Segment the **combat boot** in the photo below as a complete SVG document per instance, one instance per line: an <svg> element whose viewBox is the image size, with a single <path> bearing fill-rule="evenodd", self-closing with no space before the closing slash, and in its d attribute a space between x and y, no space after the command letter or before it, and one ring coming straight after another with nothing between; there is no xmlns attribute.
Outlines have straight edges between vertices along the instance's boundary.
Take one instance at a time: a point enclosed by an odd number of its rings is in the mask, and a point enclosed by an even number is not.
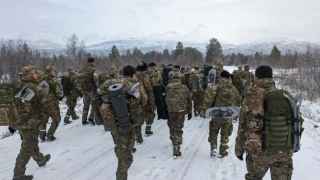
<svg viewBox="0 0 320 180"><path fill-rule="evenodd" d="M138 134L137 135L136 140L138 144L142 144L143 142L143 138L141 134L142 133Z"/></svg>
<svg viewBox="0 0 320 180"><path fill-rule="evenodd" d="M32 180L33 178L33 176L31 175L23 175L25 176L14 177L13 180Z"/></svg>
<svg viewBox="0 0 320 180"><path fill-rule="evenodd" d="M51 159L51 155L49 154L47 154L47 156L46 154L40 162L38 162L38 166L41 167L45 166L50 159Z"/></svg>
<svg viewBox="0 0 320 180"><path fill-rule="evenodd" d="M217 152L216 145L214 144L210 144L210 157L212 158L217 156Z"/></svg>
<svg viewBox="0 0 320 180"><path fill-rule="evenodd" d="M56 137L52 135L51 135L47 137L47 141L50 141L51 142L56 140Z"/></svg>
<svg viewBox="0 0 320 180"><path fill-rule="evenodd" d="M228 148L228 145L221 145L220 148L219 152L220 158L223 158L227 156L228 154L228 150L227 152Z"/></svg>
<svg viewBox="0 0 320 180"><path fill-rule="evenodd" d="M40 136L39 134L40 139L42 142L46 141L46 132L44 131L40 131Z"/></svg>
<svg viewBox="0 0 320 180"><path fill-rule="evenodd" d="M75 114L75 113L71 115L72 120L78 120L79 119L79 115L78 117L77 114Z"/></svg>
<svg viewBox="0 0 320 180"><path fill-rule="evenodd" d="M173 156L176 158L181 156L182 155L180 150L180 146L178 145L174 145L173 148Z"/></svg>
<svg viewBox="0 0 320 180"><path fill-rule="evenodd" d="M71 123L73 121L70 121L68 116L67 115L64 119L64 124L66 125Z"/></svg>
<svg viewBox="0 0 320 180"><path fill-rule="evenodd" d="M146 125L145 133L147 137L148 136L149 136L153 135L153 131L151 129L151 125Z"/></svg>
<svg viewBox="0 0 320 180"><path fill-rule="evenodd" d="M88 122L88 123L94 126L95 124L95 123L93 119L89 119Z"/></svg>

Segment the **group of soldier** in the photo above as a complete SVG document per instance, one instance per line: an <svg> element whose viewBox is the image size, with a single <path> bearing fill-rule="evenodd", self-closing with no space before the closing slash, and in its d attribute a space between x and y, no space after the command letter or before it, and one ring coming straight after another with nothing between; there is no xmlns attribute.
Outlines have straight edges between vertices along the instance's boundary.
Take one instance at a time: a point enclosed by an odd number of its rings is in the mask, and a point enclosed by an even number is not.
<svg viewBox="0 0 320 180"><path fill-rule="evenodd" d="M85 65L77 72L71 69L59 76L54 66L49 65L42 71L30 65L23 67L21 71L18 85L12 99L12 106L10 114L15 114L15 121L10 121L10 131L19 130L22 141L21 148L16 161L13 180L28 180L33 179L33 175L25 175L26 165L32 156L41 168L50 160L50 155L44 155L40 152L38 144L38 137L43 141L52 141L56 140L55 133L61 120L59 101L65 99L68 109L64 119L66 125L79 118L75 110L78 98L83 97L82 125L103 125L105 130L111 132L115 146L115 151L118 161L116 180L127 180L128 170L133 162L133 154L136 150L135 144L142 144L145 137L153 135L152 127L155 117L160 120L167 119L173 150L173 156L177 158L182 156L181 147L183 140L183 130L185 119L191 120L193 116L199 116L205 119L210 118L209 129L210 157L224 158L228 155L229 139L233 130L233 123L239 118L239 125L235 153L239 160L243 160L243 155L246 154L247 173L244 179L251 180L261 180L270 168L272 180L290 180L292 173L293 135L291 126L292 112L284 107L291 105L288 101L292 99L288 92L276 89L273 79L272 67L266 66L259 66L253 75L248 64L231 73L223 69L223 65L219 62L214 66L206 65L202 67L183 67L175 65L161 65L141 63L135 67L128 65L120 69L113 67L106 72L96 74L95 59L90 57ZM223 111L219 107L241 107L241 112L237 114ZM215 108L216 115L208 115L210 108ZM47 126L49 118L52 120L47 132ZM219 149L217 141L220 133ZM144 137L142 127L145 127Z"/></svg>

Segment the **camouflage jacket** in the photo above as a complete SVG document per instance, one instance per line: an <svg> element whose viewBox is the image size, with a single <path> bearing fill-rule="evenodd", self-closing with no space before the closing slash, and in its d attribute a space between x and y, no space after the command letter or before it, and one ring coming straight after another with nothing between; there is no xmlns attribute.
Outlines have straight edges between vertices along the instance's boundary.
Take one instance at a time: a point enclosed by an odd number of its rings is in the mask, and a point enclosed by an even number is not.
<svg viewBox="0 0 320 180"><path fill-rule="evenodd" d="M47 74L45 74L44 80L46 80L49 85L49 99L54 99L58 100L62 98L63 98L64 94L63 96L63 89L61 84L57 78L58 77L52 77L51 75Z"/></svg>
<svg viewBox="0 0 320 180"><path fill-rule="evenodd" d="M191 98L191 94L189 90L185 85L181 83L181 79L177 78L179 79L174 79L169 81L169 83L166 88L166 101L168 108L168 112L184 112L187 114L192 112L192 105Z"/></svg>
<svg viewBox="0 0 320 180"><path fill-rule="evenodd" d="M248 93L245 97L242 105L241 110L239 122L239 126L236 141L236 146L235 150L237 155L243 154L247 149L252 147L247 147L249 142L247 141L249 137L252 138L256 136L257 141L261 144L262 137L263 133L263 119L262 117L264 112L263 107L264 96L265 92L271 90L275 87L274 83L272 79L264 79L262 80L256 80L253 85L248 89Z"/></svg>
<svg viewBox="0 0 320 180"><path fill-rule="evenodd" d="M204 114L208 108L212 107L213 106L213 102L216 97L216 94L217 86L210 86L212 87L207 87L207 88L204 93L204 97L202 102L200 106L200 110L202 114Z"/></svg>
<svg viewBox="0 0 320 180"><path fill-rule="evenodd" d="M238 91L233 85L231 80L221 78L218 84L217 85L216 95L215 99L212 99L212 105L216 107L223 106L240 106L240 96Z"/></svg>
<svg viewBox="0 0 320 180"><path fill-rule="evenodd" d="M45 112L44 104L45 105L49 90L49 87L45 87L38 85L41 83L37 82L26 82L22 84L22 87L19 93L21 92L22 93L21 98L16 97L15 100L16 107L18 115L18 118L16 122L13 126L21 130L22 129L26 129L33 130L38 129L38 128L41 123L42 118ZM26 99L23 98L27 96L31 97ZM23 95L26 91L28 95ZM28 88L28 91L24 90Z"/></svg>
<svg viewBox="0 0 320 180"><path fill-rule="evenodd" d="M153 90L153 86L150 79L150 77L147 73L149 72L137 72L136 76L138 80L140 83L142 90L140 91L145 91L145 92L147 96L147 104L143 103L145 107L146 106L150 106L153 110L155 107L155 102Z"/></svg>
<svg viewBox="0 0 320 180"><path fill-rule="evenodd" d="M89 92L96 91L97 87L96 86L94 74L96 70L95 65L93 63L89 63L82 67L79 73L79 77L78 78L82 92Z"/></svg>
<svg viewBox="0 0 320 180"><path fill-rule="evenodd" d="M162 82L161 73L157 68L154 68L148 71L150 75L150 79L152 86L160 86Z"/></svg>

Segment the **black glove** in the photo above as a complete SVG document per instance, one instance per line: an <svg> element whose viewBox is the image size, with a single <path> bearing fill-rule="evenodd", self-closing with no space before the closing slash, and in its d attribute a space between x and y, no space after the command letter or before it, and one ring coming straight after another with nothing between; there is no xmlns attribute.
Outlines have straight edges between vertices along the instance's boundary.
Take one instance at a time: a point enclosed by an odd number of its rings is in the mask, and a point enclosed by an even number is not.
<svg viewBox="0 0 320 180"><path fill-rule="evenodd" d="M188 120L192 119L192 113L189 113L188 116Z"/></svg>
<svg viewBox="0 0 320 180"><path fill-rule="evenodd" d="M16 130L17 129L13 129L15 128L9 126L8 129L11 134L14 134Z"/></svg>
<svg viewBox="0 0 320 180"><path fill-rule="evenodd" d="M243 154L239 155L237 155L237 158L242 161L243 161Z"/></svg>

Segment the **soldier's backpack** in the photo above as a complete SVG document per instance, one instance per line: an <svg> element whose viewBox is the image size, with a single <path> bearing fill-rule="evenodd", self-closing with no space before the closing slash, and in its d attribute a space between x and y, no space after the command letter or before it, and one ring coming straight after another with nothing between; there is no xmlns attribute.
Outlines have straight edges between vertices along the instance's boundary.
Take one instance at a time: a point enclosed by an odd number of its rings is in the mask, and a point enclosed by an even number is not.
<svg viewBox="0 0 320 180"><path fill-rule="evenodd" d="M294 127L295 121L300 121L295 116L295 108L296 106L293 98L287 91L279 89L275 89L270 91L265 94L264 105L264 137L263 142L264 150L268 152L272 152L293 150L296 152L298 151L297 147L294 147L294 142L298 140L293 138L299 138L299 143L301 138L294 135ZM301 134L298 135L301 136Z"/></svg>

